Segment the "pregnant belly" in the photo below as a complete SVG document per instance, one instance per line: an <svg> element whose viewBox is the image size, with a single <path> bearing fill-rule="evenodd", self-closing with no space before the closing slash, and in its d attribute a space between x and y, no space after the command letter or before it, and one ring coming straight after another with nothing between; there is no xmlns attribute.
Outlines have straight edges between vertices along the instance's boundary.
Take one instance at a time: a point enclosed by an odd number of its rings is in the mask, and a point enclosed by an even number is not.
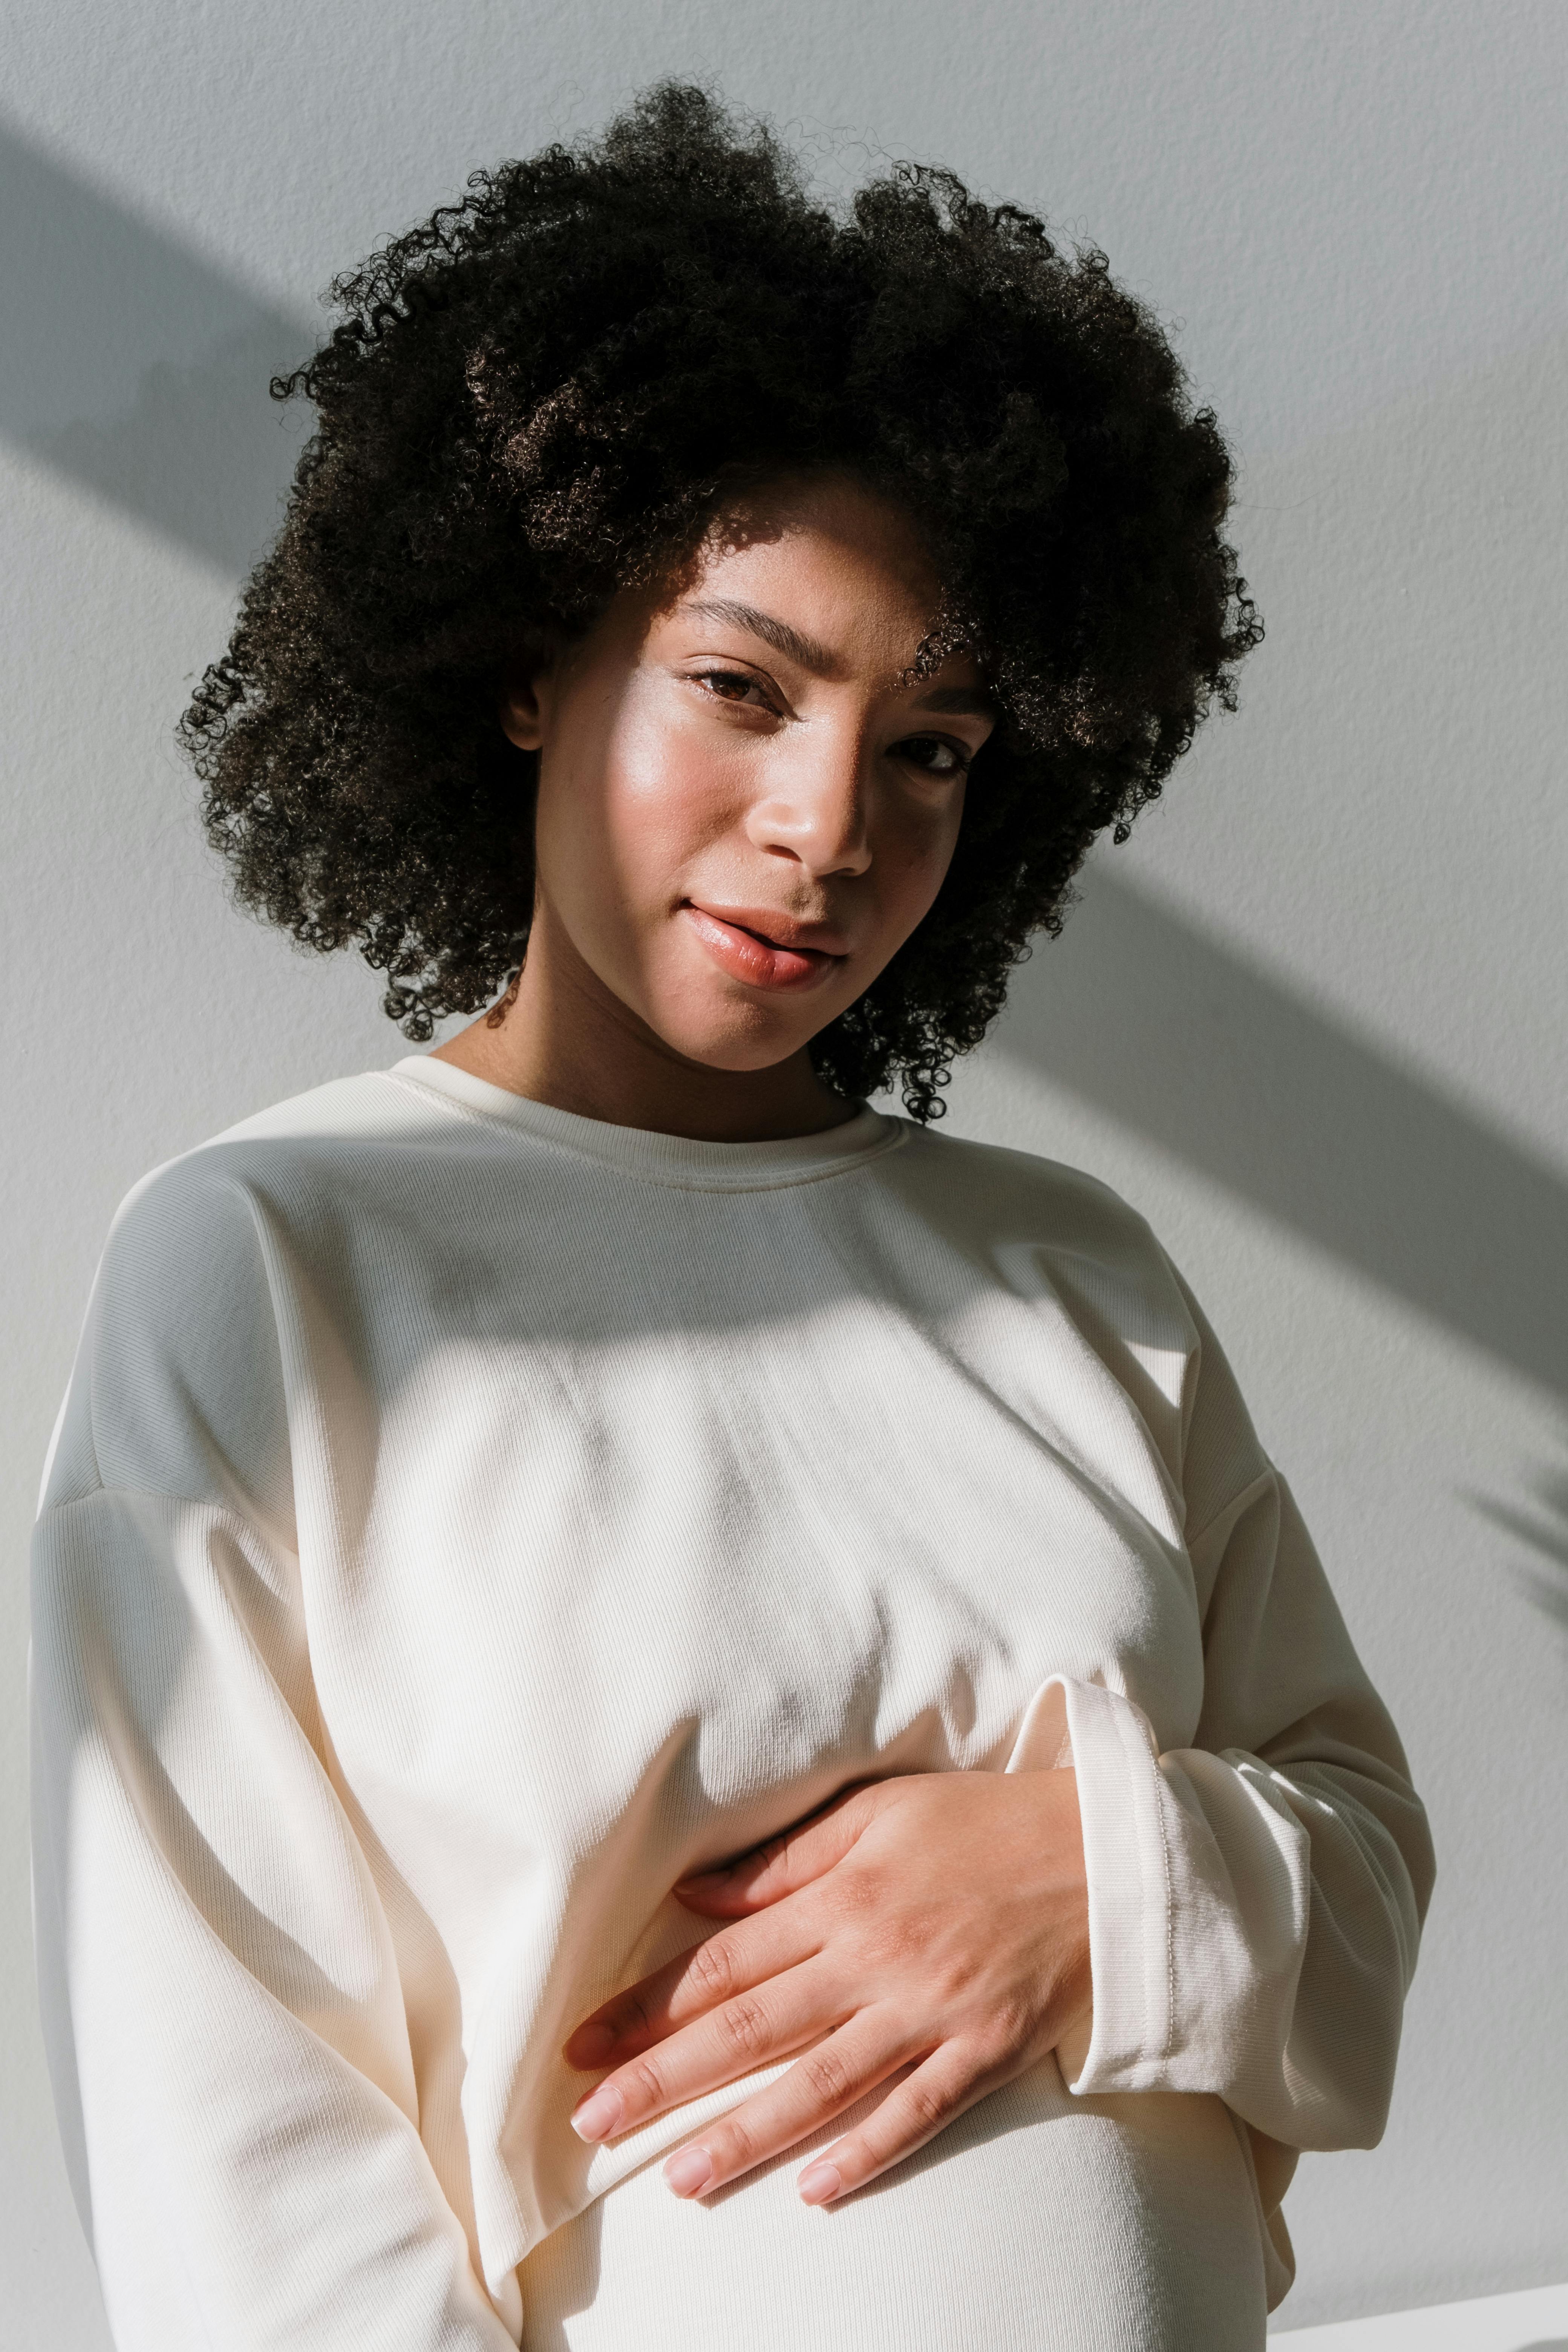
<svg viewBox="0 0 1568 2352"><path fill-rule="evenodd" d="M1265 2292L1255 2193L1232 2122L1217 2099L1166 2095L1073 2099L1053 2058L977 2104L910 2159L833 2210L803 2207L794 2184L806 2157L874 2106L882 2091L826 2130L703 2203L676 2200L651 2159L536 2247L521 2269L526 2352L1259 2352L1265 2341Z"/></svg>

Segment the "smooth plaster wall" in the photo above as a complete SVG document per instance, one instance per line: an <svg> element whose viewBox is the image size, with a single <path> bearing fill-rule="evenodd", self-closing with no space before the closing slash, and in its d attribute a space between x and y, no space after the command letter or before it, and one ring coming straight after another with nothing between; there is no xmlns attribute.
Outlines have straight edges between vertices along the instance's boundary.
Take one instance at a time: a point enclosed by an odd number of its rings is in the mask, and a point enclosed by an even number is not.
<svg viewBox="0 0 1568 2352"><path fill-rule="evenodd" d="M1217 719L1126 849L1097 856L1066 939L1026 966L1001 1028L952 1087L953 1125L1092 1167L1146 1211L1205 1297L1314 1527L1363 1650L1395 1709L1433 1812L1443 1865L1389 2134L1377 2152L1307 2159L1289 2205L1302 2266L1282 2326L1568 2279L1568 981L1563 365L1568 357L1568 242L1562 237L1568 13L1558 0L1425 5L929 0L700 0L626 8L623 0L11 0L0 42L0 492L4 497L5 1097L0 1738L0 2344L98 2352L108 2338L59 2161L33 2011L25 1829L25 1547L39 1467L107 1219L142 1171L266 1101L404 1051L363 965L303 959L227 908L169 737L190 678L223 645L239 572L266 539L299 427L265 399L268 373L310 348L330 275L458 189L468 169L586 127L659 72L697 72L794 130L836 190L891 152L939 160L1097 243L1167 320L1246 460L1236 531L1269 627L1236 719Z"/></svg>

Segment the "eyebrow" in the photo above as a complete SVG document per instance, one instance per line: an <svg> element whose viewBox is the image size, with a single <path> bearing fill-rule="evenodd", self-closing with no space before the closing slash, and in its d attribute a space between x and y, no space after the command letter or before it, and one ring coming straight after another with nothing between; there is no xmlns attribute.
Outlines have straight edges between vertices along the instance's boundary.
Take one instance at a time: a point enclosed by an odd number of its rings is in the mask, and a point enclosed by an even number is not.
<svg viewBox="0 0 1568 2352"><path fill-rule="evenodd" d="M680 609L688 614L740 627L785 656L812 675L826 677L838 674L841 665L829 649L782 620L742 602L719 599L684 601ZM995 701L983 686L955 686L937 688L922 698L916 708L932 712L996 718Z"/></svg>
<svg viewBox="0 0 1568 2352"><path fill-rule="evenodd" d="M983 686L955 686L935 689L922 698L916 708L934 712L972 715L994 719L997 715L997 707L994 698Z"/></svg>
<svg viewBox="0 0 1568 2352"><path fill-rule="evenodd" d="M826 677L835 675L841 666L830 650L777 617L742 603L727 600L688 601L680 608L689 614L731 625L745 630L813 675Z"/></svg>

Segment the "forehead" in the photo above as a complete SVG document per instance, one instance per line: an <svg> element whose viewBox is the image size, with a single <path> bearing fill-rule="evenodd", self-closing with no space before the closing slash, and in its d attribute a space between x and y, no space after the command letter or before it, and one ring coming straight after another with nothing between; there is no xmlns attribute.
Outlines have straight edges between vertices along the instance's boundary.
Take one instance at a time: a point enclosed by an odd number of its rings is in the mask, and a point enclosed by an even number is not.
<svg viewBox="0 0 1568 2352"><path fill-rule="evenodd" d="M722 519L710 534L672 611L681 625L745 627L800 666L825 677L903 673L936 623L942 601L939 575L915 523L900 507L848 479L830 478L784 486ZM944 684L979 676L973 656L951 655L941 670Z"/></svg>

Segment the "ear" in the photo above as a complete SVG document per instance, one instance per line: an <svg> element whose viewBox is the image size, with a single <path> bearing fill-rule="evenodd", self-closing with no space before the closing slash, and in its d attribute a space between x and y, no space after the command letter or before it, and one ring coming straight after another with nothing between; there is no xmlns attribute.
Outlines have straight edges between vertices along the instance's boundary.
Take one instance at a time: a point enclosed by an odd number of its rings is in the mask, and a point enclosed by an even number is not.
<svg viewBox="0 0 1568 2352"><path fill-rule="evenodd" d="M545 729L545 703L548 672L544 668L521 667L503 677L496 711L504 733L516 747L525 751L537 751L542 745Z"/></svg>
<svg viewBox="0 0 1568 2352"><path fill-rule="evenodd" d="M551 721L555 676L565 645L563 636L551 628L530 634L516 648L501 674L496 713L505 734L517 748L530 752L541 750Z"/></svg>

